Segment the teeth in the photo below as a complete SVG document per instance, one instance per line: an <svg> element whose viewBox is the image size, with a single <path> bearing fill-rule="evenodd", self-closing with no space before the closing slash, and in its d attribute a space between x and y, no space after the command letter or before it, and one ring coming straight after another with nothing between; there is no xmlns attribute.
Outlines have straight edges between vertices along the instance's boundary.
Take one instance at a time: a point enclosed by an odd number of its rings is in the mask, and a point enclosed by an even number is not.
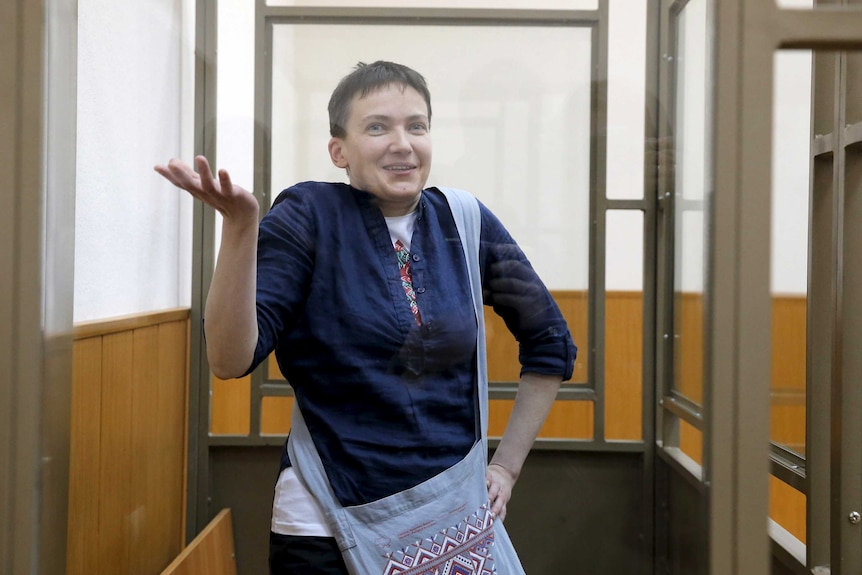
<svg viewBox="0 0 862 575"><path fill-rule="evenodd" d="M396 166L389 166L386 168L387 170L400 171L408 170L413 168L413 166L407 165L398 165Z"/></svg>

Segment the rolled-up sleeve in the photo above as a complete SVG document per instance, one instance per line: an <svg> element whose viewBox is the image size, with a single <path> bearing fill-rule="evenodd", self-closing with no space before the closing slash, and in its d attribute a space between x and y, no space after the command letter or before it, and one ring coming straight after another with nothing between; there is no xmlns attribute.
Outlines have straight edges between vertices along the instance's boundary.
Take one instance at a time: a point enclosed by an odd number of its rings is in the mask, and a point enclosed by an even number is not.
<svg viewBox="0 0 862 575"><path fill-rule="evenodd" d="M485 206L480 203L482 214L482 226L480 256L484 303L492 307L503 320L519 344L519 358L522 373L535 373L561 376L564 382L572 377L577 351L564 317L549 291L533 268L526 256L496 216Z"/></svg>

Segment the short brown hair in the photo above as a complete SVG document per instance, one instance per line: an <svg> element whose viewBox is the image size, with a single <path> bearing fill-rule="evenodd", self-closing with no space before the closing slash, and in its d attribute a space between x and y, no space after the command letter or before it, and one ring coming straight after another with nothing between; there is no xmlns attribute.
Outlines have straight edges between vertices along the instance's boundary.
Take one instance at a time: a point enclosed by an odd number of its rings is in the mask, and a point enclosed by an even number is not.
<svg viewBox="0 0 862 575"><path fill-rule="evenodd" d="M361 98L378 89L394 84L415 89L424 99L427 106L429 124L431 117L431 108L430 93L423 76L414 70L406 66L388 61L377 61L370 64L359 62L351 73L343 78L332 93L328 106L331 137L346 137L346 126L350 111L350 105L357 94Z"/></svg>

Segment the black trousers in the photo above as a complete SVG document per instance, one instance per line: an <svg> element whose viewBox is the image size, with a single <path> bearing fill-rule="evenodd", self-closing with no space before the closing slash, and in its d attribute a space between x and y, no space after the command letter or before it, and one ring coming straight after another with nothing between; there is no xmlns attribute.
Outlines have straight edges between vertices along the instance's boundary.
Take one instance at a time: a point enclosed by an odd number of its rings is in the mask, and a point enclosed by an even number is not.
<svg viewBox="0 0 862 575"><path fill-rule="evenodd" d="M271 575L349 575L336 542L334 538L323 537L282 535L270 532L269 566Z"/></svg>

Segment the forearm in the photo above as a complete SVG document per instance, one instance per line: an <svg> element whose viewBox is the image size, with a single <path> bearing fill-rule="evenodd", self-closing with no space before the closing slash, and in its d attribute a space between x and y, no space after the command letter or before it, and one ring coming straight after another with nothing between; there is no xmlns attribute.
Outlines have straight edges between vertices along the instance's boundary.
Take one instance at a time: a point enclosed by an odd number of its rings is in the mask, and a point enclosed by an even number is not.
<svg viewBox="0 0 862 575"><path fill-rule="evenodd" d="M499 465L509 472L514 480L518 478L525 460L554 402L561 383L561 377L534 373L524 373L521 378L512 412L503 436L491 460L491 464Z"/></svg>
<svg viewBox="0 0 862 575"><path fill-rule="evenodd" d="M225 221L222 232L221 245L206 304L205 317L205 328L207 353L211 369L216 376L225 379L241 376L251 366L258 337L257 316L255 300L256 296L257 250L258 228L256 223L237 225Z"/></svg>

